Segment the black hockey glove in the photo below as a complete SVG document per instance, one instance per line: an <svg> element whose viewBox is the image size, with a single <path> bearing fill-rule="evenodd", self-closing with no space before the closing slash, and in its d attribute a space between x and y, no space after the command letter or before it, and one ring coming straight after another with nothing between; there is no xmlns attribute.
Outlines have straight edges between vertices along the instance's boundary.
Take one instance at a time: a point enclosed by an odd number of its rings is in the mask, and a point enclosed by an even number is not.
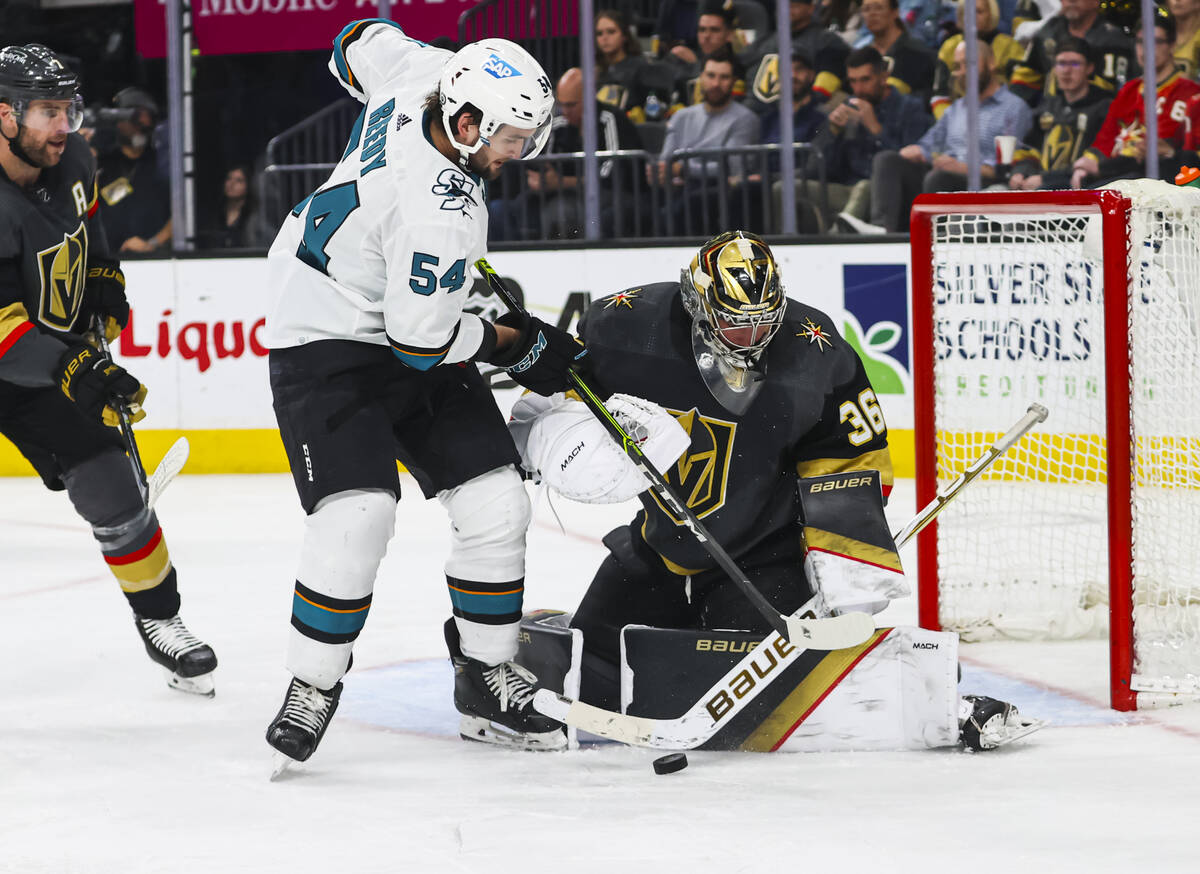
<svg viewBox="0 0 1200 874"><path fill-rule="evenodd" d="M129 321L130 309L125 293L126 281L119 262L92 258L85 282L85 314L89 321L98 320L104 327L106 337L109 342L114 342ZM85 327L90 331L94 326L89 323Z"/></svg>
<svg viewBox="0 0 1200 874"><path fill-rule="evenodd" d="M514 381L535 393L547 396L570 388L568 373L573 369L579 371L587 354L582 342L569 333L532 316L521 313L508 312L497 319L496 324L520 330L522 335L510 346L490 357L488 363L504 368Z"/></svg>
<svg viewBox="0 0 1200 874"><path fill-rule="evenodd" d="M117 411L111 404L122 401L127 407L132 423L144 418L145 413L141 406L148 391L130 373L89 345L81 344L67 349L60 360L57 375L62 392L76 404L87 418L100 421L114 428L120 423Z"/></svg>

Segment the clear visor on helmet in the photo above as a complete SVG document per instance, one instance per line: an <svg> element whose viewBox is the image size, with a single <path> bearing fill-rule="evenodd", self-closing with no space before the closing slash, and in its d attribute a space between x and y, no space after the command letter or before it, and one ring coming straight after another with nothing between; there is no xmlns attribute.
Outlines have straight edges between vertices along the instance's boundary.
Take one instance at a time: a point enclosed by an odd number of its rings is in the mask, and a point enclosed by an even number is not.
<svg viewBox="0 0 1200 874"><path fill-rule="evenodd" d="M49 134L74 132L79 130L83 121L84 107L82 97L78 95L70 99L20 99L13 103L14 113L19 124L32 130Z"/></svg>
<svg viewBox="0 0 1200 874"><path fill-rule="evenodd" d="M496 132L486 139L486 143L496 156L508 159L521 159L535 157L544 147L549 136L551 117L547 118L538 128L524 128L502 123Z"/></svg>

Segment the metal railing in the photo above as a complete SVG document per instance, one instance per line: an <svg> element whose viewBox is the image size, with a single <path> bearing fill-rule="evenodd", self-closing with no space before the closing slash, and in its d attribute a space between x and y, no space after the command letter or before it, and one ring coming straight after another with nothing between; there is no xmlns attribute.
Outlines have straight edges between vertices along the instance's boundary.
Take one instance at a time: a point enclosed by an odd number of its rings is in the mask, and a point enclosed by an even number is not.
<svg viewBox="0 0 1200 874"><path fill-rule="evenodd" d="M269 141L265 151L265 165L337 162L341 158L347 146L347 139L355 120L363 109L363 105L349 96L327 106L277 135Z"/></svg>
<svg viewBox="0 0 1200 874"><path fill-rule="evenodd" d="M504 38L519 43L539 61L552 80L580 62L579 31L579 3L575 0L484 0L461 14L458 21L458 43L463 45L490 37Z"/></svg>
<svg viewBox="0 0 1200 874"><path fill-rule="evenodd" d="M780 179L777 166L781 150L779 145L761 145L727 149L683 150L673 153L670 163L677 165L677 172L668 171L663 183L658 181L658 156L641 151L602 151L597 153L601 179L600 216L603 239L660 238L709 236L734 226L763 234L779 234L782 228ZM570 239L583 236L582 188L575 183L583 176L584 153L549 155L511 165L501 179L489 186L490 238L494 242ZM828 216L828 196L823 155L813 144L795 144L796 179L805 191L797 200L811 214L810 231L824 227ZM807 196L810 181L814 196Z"/></svg>
<svg viewBox="0 0 1200 874"><path fill-rule="evenodd" d="M781 147L774 144L725 149L679 150L670 157L678 172L668 170L667 181L658 182L658 157L639 150L597 152L601 178L601 227L603 239L698 237L737 227L762 234L782 233L780 177L777 168ZM584 153L543 156L509 164L500 179L488 185L490 240L497 242L574 239L583 236L583 191ZM286 213L324 182L336 163L271 164L262 173L263 214L268 222L281 222ZM796 179L803 191L796 201L812 218L807 230L820 230L828 216L828 196L823 155L813 144L794 144Z"/></svg>

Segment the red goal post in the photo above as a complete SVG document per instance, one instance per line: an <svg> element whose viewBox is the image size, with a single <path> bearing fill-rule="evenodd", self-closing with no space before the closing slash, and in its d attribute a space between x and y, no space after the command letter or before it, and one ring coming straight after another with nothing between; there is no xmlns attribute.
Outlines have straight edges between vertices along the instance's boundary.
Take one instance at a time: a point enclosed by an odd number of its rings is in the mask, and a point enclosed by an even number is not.
<svg viewBox="0 0 1200 874"><path fill-rule="evenodd" d="M917 506L923 506L1034 401L1050 408L1049 420L1017 445L918 536L919 621L923 628L957 630L965 639L1109 636L1111 703L1118 711L1177 701L1200 694L1200 418L1182 408L1200 396L1200 192L1147 180L1094 191L994 192L922 195L911 210L913 357Z"/></svg>

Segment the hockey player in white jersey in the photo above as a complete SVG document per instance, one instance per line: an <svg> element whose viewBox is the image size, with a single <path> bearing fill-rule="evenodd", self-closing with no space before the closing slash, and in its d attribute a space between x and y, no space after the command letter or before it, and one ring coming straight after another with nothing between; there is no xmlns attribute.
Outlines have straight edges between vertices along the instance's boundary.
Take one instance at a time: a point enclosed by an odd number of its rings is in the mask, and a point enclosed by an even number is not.
<svg viewBox="0 0 1200 874"><path fill-rule="evenodd" d="M558 724L531 709L534 677L513 663L521 614L528 501L505 423L473 360L506 368L517 382L542 395L561 390L584 347L570 334L533 317L508 314L491 323L463 311L472 263L486 253L487 223L483 180L495 179L506 161L535 155L546 141L553 103L549 80L539 64L519 46L505 40L487 39L452 54L409 38L392 21L354 21L336 38L329 70L364 105L341 161L324 184L291 211L268 254L274 299L266 322L274 407L307 522L294 591L287 665L294 677L266 736L270 746L299 762L313 753L335 711L354 642L366 622L377 570L393 531L400 488L395 461L403 462L428 498L437 498L450 516L453 543L444 570L455 617L445 627L456 674L454 703L463 715L463 737L530 747L562 745Z"/></svg>

